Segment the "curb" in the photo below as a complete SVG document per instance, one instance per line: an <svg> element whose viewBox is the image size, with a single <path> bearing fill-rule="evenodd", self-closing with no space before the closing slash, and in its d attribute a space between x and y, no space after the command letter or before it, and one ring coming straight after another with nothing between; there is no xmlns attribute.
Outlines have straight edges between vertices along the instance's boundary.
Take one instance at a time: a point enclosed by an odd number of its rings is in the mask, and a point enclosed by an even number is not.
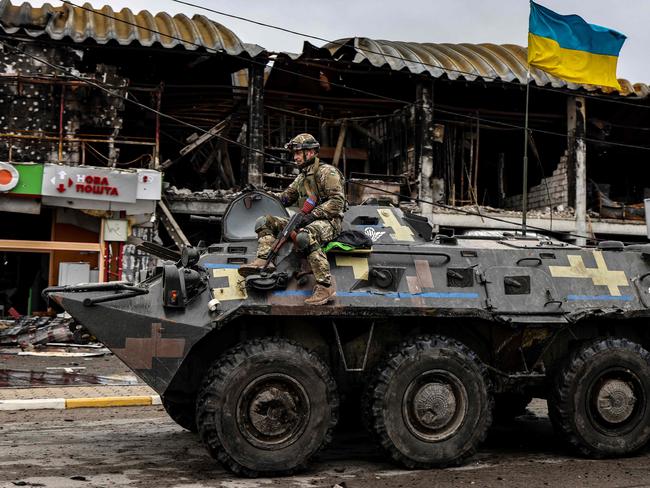
<svg viewBox="0 0 650 488"><path fill-rule="evenodd" d="M11 400L0 400L0 411L32 410L55 409L94 408L131 406L142 406L161 405L162 403L159 395L146 395L142 396L101 397L87 398L71 398L67 399L63 398L27 399Z"/></svg>

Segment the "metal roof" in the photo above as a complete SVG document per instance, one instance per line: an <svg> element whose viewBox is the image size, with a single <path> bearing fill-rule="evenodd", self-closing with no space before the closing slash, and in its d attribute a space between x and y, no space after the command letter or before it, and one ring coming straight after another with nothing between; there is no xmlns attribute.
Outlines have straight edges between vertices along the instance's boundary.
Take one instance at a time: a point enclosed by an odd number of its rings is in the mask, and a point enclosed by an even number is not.
<svg viewBox="0 0 650 488"><path fill-rule="evenodd" d="M462 79L473 81L479 79L488 82L498 80L509 82L525 83L527 74L527 48L512 44L499 45L488 43L477 44L421 43L399 41L377 40L356 37L341 39L325 45L319 52L328 51L333 60L362 64L369 64L375 67L421 74L428 74L435 78L446 76L451 80ZM605 93L619 93L613 88L590 85L581 85L564 81L533 67L530 72L531 79L539 86L550 85L554 87L576 90L581 88L590 91L600 90ZM633 84L624 79L619 79L622 88L621 95L635 94L640 97L648 97L649 90L647 85L642 83Z"/></svg>
<svg viewBox="0 0 650 488"><path fill-rule="evenodd" d="M264 52L263 48L256 45L243 43L232 31L202 15L194 15L191 19L183 14L170 15L164 12L153 14L146 10L135 14L128 7L116 12L109 6L96 9L86 2L81 8L65 4L56 8L47 3L39 7L32 7L28 2L13 6L9 0L0 0L0 28L8 34L24 33L32 37L47 36L55 40L69 39L76 43L82 43L90 39L99 44L106 44L113 41L121 45L129 45L138 44L143 47L160 46L164 48L175 48L179 46L188 50L196 50L201 48L223 52L229 55L245 55L255 57Z"/></svg>

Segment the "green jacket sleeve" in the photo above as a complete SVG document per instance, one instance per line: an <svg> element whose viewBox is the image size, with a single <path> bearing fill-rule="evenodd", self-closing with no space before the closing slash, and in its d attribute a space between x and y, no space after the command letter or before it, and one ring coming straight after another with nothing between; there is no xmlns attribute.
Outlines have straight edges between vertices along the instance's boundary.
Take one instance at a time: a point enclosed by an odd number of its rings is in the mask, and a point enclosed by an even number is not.
<svg viewBox="0 0 650 488"><path fill-rule="evenodd" d="M316 218L334 220L332 219L342 218L345 208L345 198L344 181L340 172L334 166L323 164L318 168L318 172L316 176L318 180L318 190L320 195L320 199L317 206L312 212Z"/></svg>
<svg viewBox="0 0 650 488"><path fill-rule="evenodd" d="M281 202L285 207L290 206L298 200L300 194L299 189L301 186L305 175L301 174L296 177L296 178L283 192L274 194Z"/></svg>

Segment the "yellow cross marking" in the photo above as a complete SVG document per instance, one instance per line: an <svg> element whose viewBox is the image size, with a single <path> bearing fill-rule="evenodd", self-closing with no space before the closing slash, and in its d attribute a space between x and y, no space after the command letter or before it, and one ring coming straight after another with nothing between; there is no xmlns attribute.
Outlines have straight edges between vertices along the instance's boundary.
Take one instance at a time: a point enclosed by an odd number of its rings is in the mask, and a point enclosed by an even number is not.
<svg viewBox="0 0 650 488"><path fill-rule="evenodd" d="M228 286L223 288L213 288L212 291L213 297L221 301L234 300L242 300L247 298L247 293L244 284L244 278L238 274L238 269L226 268L217 268L213 270L213 277L217 278L224 277L228 279Z"/></svg>
<svg viewBox="0 0 650 488"><path fill-rule="evenodd" d="M391 228L395 234L391 234L391 236L394 240L403 241L414 241L414 236L412 231L409 227L401 225L393 213L390 209L380 209L378 212L385 226Z"/></svg>
<svg viewBox="0 0 650 488"><path fill-rule="evenodd" d="M608 270L607 265L601 251L592 251L596 262L596 268L586 268L581 255L568 255L568 259L570 266L549 266L549 270L552 276L556 277L575 278L591 278L594 285L607 286L611 296L622 296L618 287L623 286L629 286L626 276L624 271L616 271Z"/></svg>
<svg viewBox="0 0 650 488"><path fill-rule="evenodd" d="M350 266L353 270L353 274L355 279L360 279L367 280L368 278L369 267L367 258L350 256L336 255L335 258L337 267Z"/></svg>

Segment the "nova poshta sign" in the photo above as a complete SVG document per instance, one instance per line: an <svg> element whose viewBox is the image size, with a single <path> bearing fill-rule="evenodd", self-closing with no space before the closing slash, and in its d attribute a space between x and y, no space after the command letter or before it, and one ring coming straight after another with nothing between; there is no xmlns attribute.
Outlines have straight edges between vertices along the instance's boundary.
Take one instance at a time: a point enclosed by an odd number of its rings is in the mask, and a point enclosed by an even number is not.
<svg viewBox="0 0 650 488"><path fill-rule="evenodd" d="M133 172L123 171L107 168L83 166L69 166L46 164L44 168L42 194L48 196L75 199L83 199L104 201L125 202L132 203L136 201L138 182L137 174Z"/></svg>

